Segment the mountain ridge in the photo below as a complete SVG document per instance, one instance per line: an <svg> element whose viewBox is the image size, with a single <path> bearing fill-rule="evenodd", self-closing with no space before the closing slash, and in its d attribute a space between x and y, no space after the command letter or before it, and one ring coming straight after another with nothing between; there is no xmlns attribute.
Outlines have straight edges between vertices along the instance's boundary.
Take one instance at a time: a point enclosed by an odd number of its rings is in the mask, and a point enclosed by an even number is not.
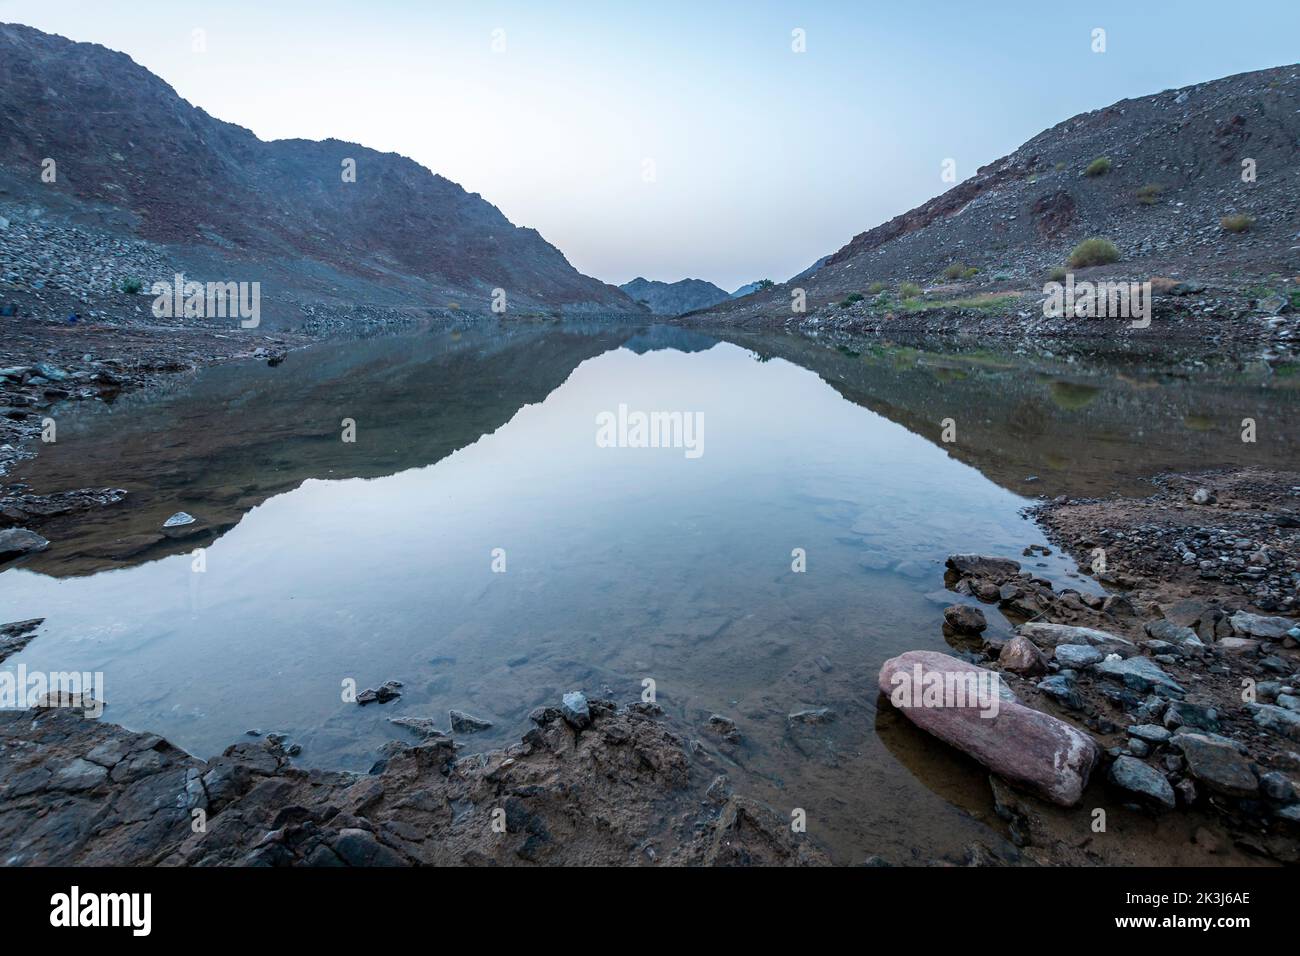
<svg viewBox="0 0 1300 956"><path fill-rule="evenodd" d="M180 97L172 86L124 54L96 44L80 43L21 25L2 24L0 32L0 198L12 197L73 216L94 216L138 238L195 253L200 261L215 258L237 272L252 272L248 265L274 258L278 283L298 297L326 296L337 286L341 298L405 297L415 303L488 311L493 289L505 289L508 301L528 309L642 311L615 287L579 273L536 229L512 224L496 206L410 158L333 138L261 140L246 128L220 120ZM55 182L39 181L46 158L55 159ZM355 181L347 180L347 163L355 163Z"/></svg>

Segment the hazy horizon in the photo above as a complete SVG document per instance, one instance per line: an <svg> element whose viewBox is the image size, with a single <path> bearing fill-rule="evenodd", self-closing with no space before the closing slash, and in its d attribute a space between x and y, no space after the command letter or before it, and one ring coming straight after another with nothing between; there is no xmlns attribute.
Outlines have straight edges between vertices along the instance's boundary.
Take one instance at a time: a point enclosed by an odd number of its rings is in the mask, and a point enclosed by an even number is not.
<svg viewBox="0 0 1300 956"><path fill-rule="evenodd" d="M581 271L616 285L640 276L654 280L705 279L729 291L758 278L788 279L860 233L950 188L940 177L941 162L951 157L959 181L1061 120L1117 101L1294 61L1300 5L1270 2L1246 15L1202 1L1142 10L1100 1L1083 10L1044 11L1022 2L978 14L948 0L864 10L859 3L720 2L707 8L667 1L652 13L574 2L539 11L517 2L421 4L382 0L358 8L336 1L274 9L250 3L138 2L125 11L90 2L64 2L55 10L33 0L0 0L0 18L122 51L163 79L191 104L267 139L341 139L405 155L496 205L514 224L535 228ZM1093 29L1106 30L1106 52L1092 52ZM791 49L795 29L805 31L806 53ZM203 30L204 51L193 49L194 30Z"/></svg>

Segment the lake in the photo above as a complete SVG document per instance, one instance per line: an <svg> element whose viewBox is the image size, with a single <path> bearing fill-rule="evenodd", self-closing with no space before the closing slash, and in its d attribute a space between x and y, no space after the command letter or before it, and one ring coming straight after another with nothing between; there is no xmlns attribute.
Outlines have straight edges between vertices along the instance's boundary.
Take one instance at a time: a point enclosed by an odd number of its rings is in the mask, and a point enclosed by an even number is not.
<svg viewBox="0 0 1300 956"><path fill-rule="evenodd" d="M943 559L957 551L1015 555L1046 538L1021 512L1036 497L1140 491L1140 478L1156 471L1296 460L1296 381L1248 360L1154 364L1142 354L1072 354L821 341L800 336L548 323L473 327L320 345L279 364L237 363L179 378L166 389L59 413L59 439L15 475L39 492L112 485L130 492L123 504L47 527L50 551L0 574L0 620L47 617L38 638L2 667L103 672L108 720L161 734L202 758L216 754L251 730L282 733L301 746L300 765L367 770L386 741L411 739L387 718L467 712L494 725L464 740L468 752L512 743L528 728L527 713L573 689L630 702L651 686L675 728L703 740L740 789L781 808L806 807L836 859L934 857L961 848L986 830L970 811L988 802L986 776L905 723L877 711L876 673L884 659L914 647L943 650ZM697 450L598 442L598 418L619 410L682 413L701 425ZM1099 591L1066 557L1021 558L1056 584ZM401 680L400 700L363 707L344 699L344 686L372 687ZM713 713L734 718L743 742L720 752L706 724ZM836 714L828 725L787 725L787 713L826 706ZM1242 445L1240 419L1259 420L1260 445ZM169 536L161 527L178 510L198 519ZM1011 627L988 608L994 633Z"/></svg>

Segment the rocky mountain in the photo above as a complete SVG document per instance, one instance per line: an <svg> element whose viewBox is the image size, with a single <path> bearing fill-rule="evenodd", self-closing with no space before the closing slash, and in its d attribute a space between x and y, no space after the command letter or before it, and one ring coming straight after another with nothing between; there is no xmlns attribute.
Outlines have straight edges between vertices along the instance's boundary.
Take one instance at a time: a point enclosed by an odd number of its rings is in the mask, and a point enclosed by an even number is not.
<svg viewBox="0 0 1300 956"><path fill-rule="evenodd" d="M1300 66L1293 65L1238 75L1117 103L1061 122L928 202L856 236L812 272L710 310L710 317L732 320L790 315L791 290L804 287L810 311L856 294L862 300L911 281L924 289L968 296L987 291L1040 290L1047 272L1066 263L1074 247L1085 238L1105 238L1116 245L1120 259L1095 271L1097 276L1231 281L1247 285L1261 277L1295 275L1300 269Z"/></svg>
<svg viewBox="0 0 1300 956"><path fill-rule="evenodd" d="M638 277L618 287L636 302L644 304L654 315L673 316L714 305L726 299L728 295L724 290L707 281L689 278L670 283Z"/></svg>
<svg viewBox="0 0 1300 956"><path fill-rule="evenodd" d="M217 119L180 98L170 86L122 53L7 23L0 30L0 215L22 224L62 217L135 241L166 247L168 265L202 272L193 279L263 281L263 294L296 302L322 300L440 306L487 312L494 289L505 289L508 308L544 312L564 310L643 312L618 289L580 273L533 229L515 226L492 203L404 157L336 140L261 140L248 130ZM53 182L41 179L47 158L55 161Z"/></svg>

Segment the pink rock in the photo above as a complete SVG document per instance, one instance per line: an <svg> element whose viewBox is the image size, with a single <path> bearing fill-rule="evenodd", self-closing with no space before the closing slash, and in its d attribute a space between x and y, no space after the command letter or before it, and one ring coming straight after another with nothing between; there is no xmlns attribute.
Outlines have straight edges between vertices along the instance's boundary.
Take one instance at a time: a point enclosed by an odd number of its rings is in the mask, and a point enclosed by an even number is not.
<svg viewBox="0 0 1300 956"><path fill-rule="evenodd" d="M1022 636L1016 636L1006 643L999 654L998 664L1007 671L1028 676L1043 674L1047 669L1047 663L1044 655L1031 641Z"/></svg>
<svg viewBox="0 0 1300 956"><path fill-rule="evenodd" d="M878 680L880 690L913 724L972 757L998 776L1059 805L1072 806L1078 803L1101 753L1092 737L1061 720L998 696L999 675L938 652L910 651L884 662ZM978 696L970 690L979 687L987 688Z"/></svg>

